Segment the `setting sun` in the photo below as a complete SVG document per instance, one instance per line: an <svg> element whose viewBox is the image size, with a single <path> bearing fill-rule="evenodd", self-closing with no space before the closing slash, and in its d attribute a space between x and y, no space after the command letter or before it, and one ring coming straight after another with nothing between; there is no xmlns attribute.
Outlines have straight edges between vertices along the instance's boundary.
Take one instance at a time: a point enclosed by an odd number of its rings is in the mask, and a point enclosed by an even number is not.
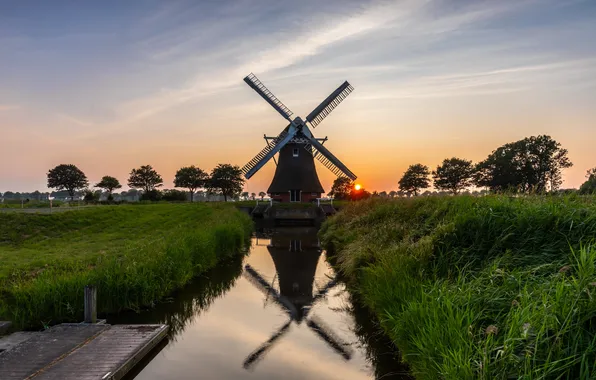
<svg viewBox="0 0 596 380"><path fill-rule="evenodd" d="M360 184L356 184L354 187L356 191L357 189L357 191L361 189L361 185Z"/></svg>

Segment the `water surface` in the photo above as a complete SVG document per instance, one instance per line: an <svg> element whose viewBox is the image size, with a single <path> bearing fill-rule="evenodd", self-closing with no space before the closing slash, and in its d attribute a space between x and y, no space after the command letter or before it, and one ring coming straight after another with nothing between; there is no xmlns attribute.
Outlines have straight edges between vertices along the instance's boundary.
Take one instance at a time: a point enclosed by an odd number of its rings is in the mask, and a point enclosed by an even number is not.
<svg viewBox="0 0 596 380"><path fill-rule="evenodd" d="M344 380L380 378L387 379L408 378L388 342L378 331L368 314L352 298L326 261L314 228L289 228L256 234L249 255L221 265L152 309L138 313L125 313L107 320L111 323L167 323L171 328L169 339L130 378L147 380L162 379L338 379Z"/></svg>

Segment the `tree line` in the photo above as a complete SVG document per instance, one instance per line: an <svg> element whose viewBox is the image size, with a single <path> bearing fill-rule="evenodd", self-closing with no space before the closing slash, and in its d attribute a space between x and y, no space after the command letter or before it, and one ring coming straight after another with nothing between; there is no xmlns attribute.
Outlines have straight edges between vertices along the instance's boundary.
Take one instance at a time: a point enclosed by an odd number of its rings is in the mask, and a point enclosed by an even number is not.
<svg viewBox="0 0 596 380"><path fill-rule="evenodd" d="M562 148L560 143L546 135L540 135L505 144L492 152L486 159L475 164L470 160L454 157L446 159L432 171L425 165L418 163L410 165L398 182L399 193L394 191L388 194L412 196L418 196L422 190L430 187L432 177L432 185L440 192L457 194L473 186L494 193L504 193L531 194L557 191L562 183L562 170L572 166L567 150ZM363 189L358 191L354 189L353 182L346 178L337 178L329 195L342 199L357 199L374 195ZM596 168L588 170L587 181L579 188L579 194L596 194Z"/></svg>
<svg viewBox="0 0 596 380"><path fill-rule="evenodd" d="M244 184L242 173L239 167L228 164L218 164L209 174L195 165L180 168L175 174L174 183L175 187L187 189L192 202L198 189L204 189L210 194L223 195L225 202L229 198L239 196ZM160 191L159 188L163 186L163 177L150 165L144 165L140 167L132 169L127 180L127 184L130 188L142 191L141 200L157 201L165 197L168 200L186 200L185 194L176 190L170 190ZM66 191L72 199L77 191L85 190L85 200L98 200L97 192L92 190L88 179L84 172L72 164L61 164L50 170L47 174L47 186L58 191ZM117 189L122 188L120 181L115 177L107 175L102 177L100 181L93 186L102 189L108 194L108 202L113 200L113 192Z"/></svg>

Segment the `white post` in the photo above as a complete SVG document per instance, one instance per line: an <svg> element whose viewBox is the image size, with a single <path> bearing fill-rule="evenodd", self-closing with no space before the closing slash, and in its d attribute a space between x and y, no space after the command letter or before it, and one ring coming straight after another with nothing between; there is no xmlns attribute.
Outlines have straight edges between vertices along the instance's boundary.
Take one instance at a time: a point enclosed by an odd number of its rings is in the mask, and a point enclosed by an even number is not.
<svg viewBox="0 0 596 380"><path fill-rule="evenodd" d="M24 206L24 201L25 200L21 199L21 207L23 210Z"/></svg>

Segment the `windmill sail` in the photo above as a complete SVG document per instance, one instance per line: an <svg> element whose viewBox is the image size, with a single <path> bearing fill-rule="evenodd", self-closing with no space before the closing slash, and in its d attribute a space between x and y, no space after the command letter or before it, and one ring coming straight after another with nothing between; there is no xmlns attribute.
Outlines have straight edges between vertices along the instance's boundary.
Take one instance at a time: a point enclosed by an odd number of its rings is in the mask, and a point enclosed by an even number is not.
<svg viewBox="0 0 596 380"><path fill-rule="evenodd" d="M353 87L346 81L340 86L306 117L306 121L308 121L314 128L336 107L353 91Z"/></svg>
<svg viewBox="0 0 596 380"><path fill-rule="evenodd" d="M290 125L288 131L284 131L270 144L269 144L264 148L250 161L241 169L246 178L249 179L291 140L297 132L296 128L292 125Z"/></svg>
<svg viewBox="0 0 596 380"><path fill-rule="evenodd" d="M338 159L327 149L312 136L305 137L311 142L305 148L326 167L336 175L339 177L344 176L352 180L354 180L358 177L352 172Z"/></svg>
<svg viewBox="0 0 596 380"><path fill-rule="evenodd" d="M292 320L290 320L285 324L274 334L264 343L260 346L247 357L243 364L244 369L248 369L251 367L260 359L272 348L274 343L289 330Z"/></svg>
<svg viewBox="0 0 596 380"><path fill-rule="evenodd" d="M243 80L252 88L280 114L289 121L291 121L291 116L293 113L258 79L255 75L251 73Z"/></svg>
<svg viewBox="0 0 596 380"><path fill-rule="evenodd" d="M291 318L295 318L298 314L296 307L285 297L279 294L279 292L270 286L268 282L254 269L248 264L246 264L245 269L243 273L247 279L255 285L264 293L268 295L271 295L275 302L279 305L285 310L286 310Z"/></svg>
<svg viewBox="0 0 596 380"><path fill-rule="evenodd" d="M350 360L352 355L352 351L349 347L349 344L345 342L318 318L312 317L307 321L307 326L310 328L327 343L346 360Z"/></svg>

